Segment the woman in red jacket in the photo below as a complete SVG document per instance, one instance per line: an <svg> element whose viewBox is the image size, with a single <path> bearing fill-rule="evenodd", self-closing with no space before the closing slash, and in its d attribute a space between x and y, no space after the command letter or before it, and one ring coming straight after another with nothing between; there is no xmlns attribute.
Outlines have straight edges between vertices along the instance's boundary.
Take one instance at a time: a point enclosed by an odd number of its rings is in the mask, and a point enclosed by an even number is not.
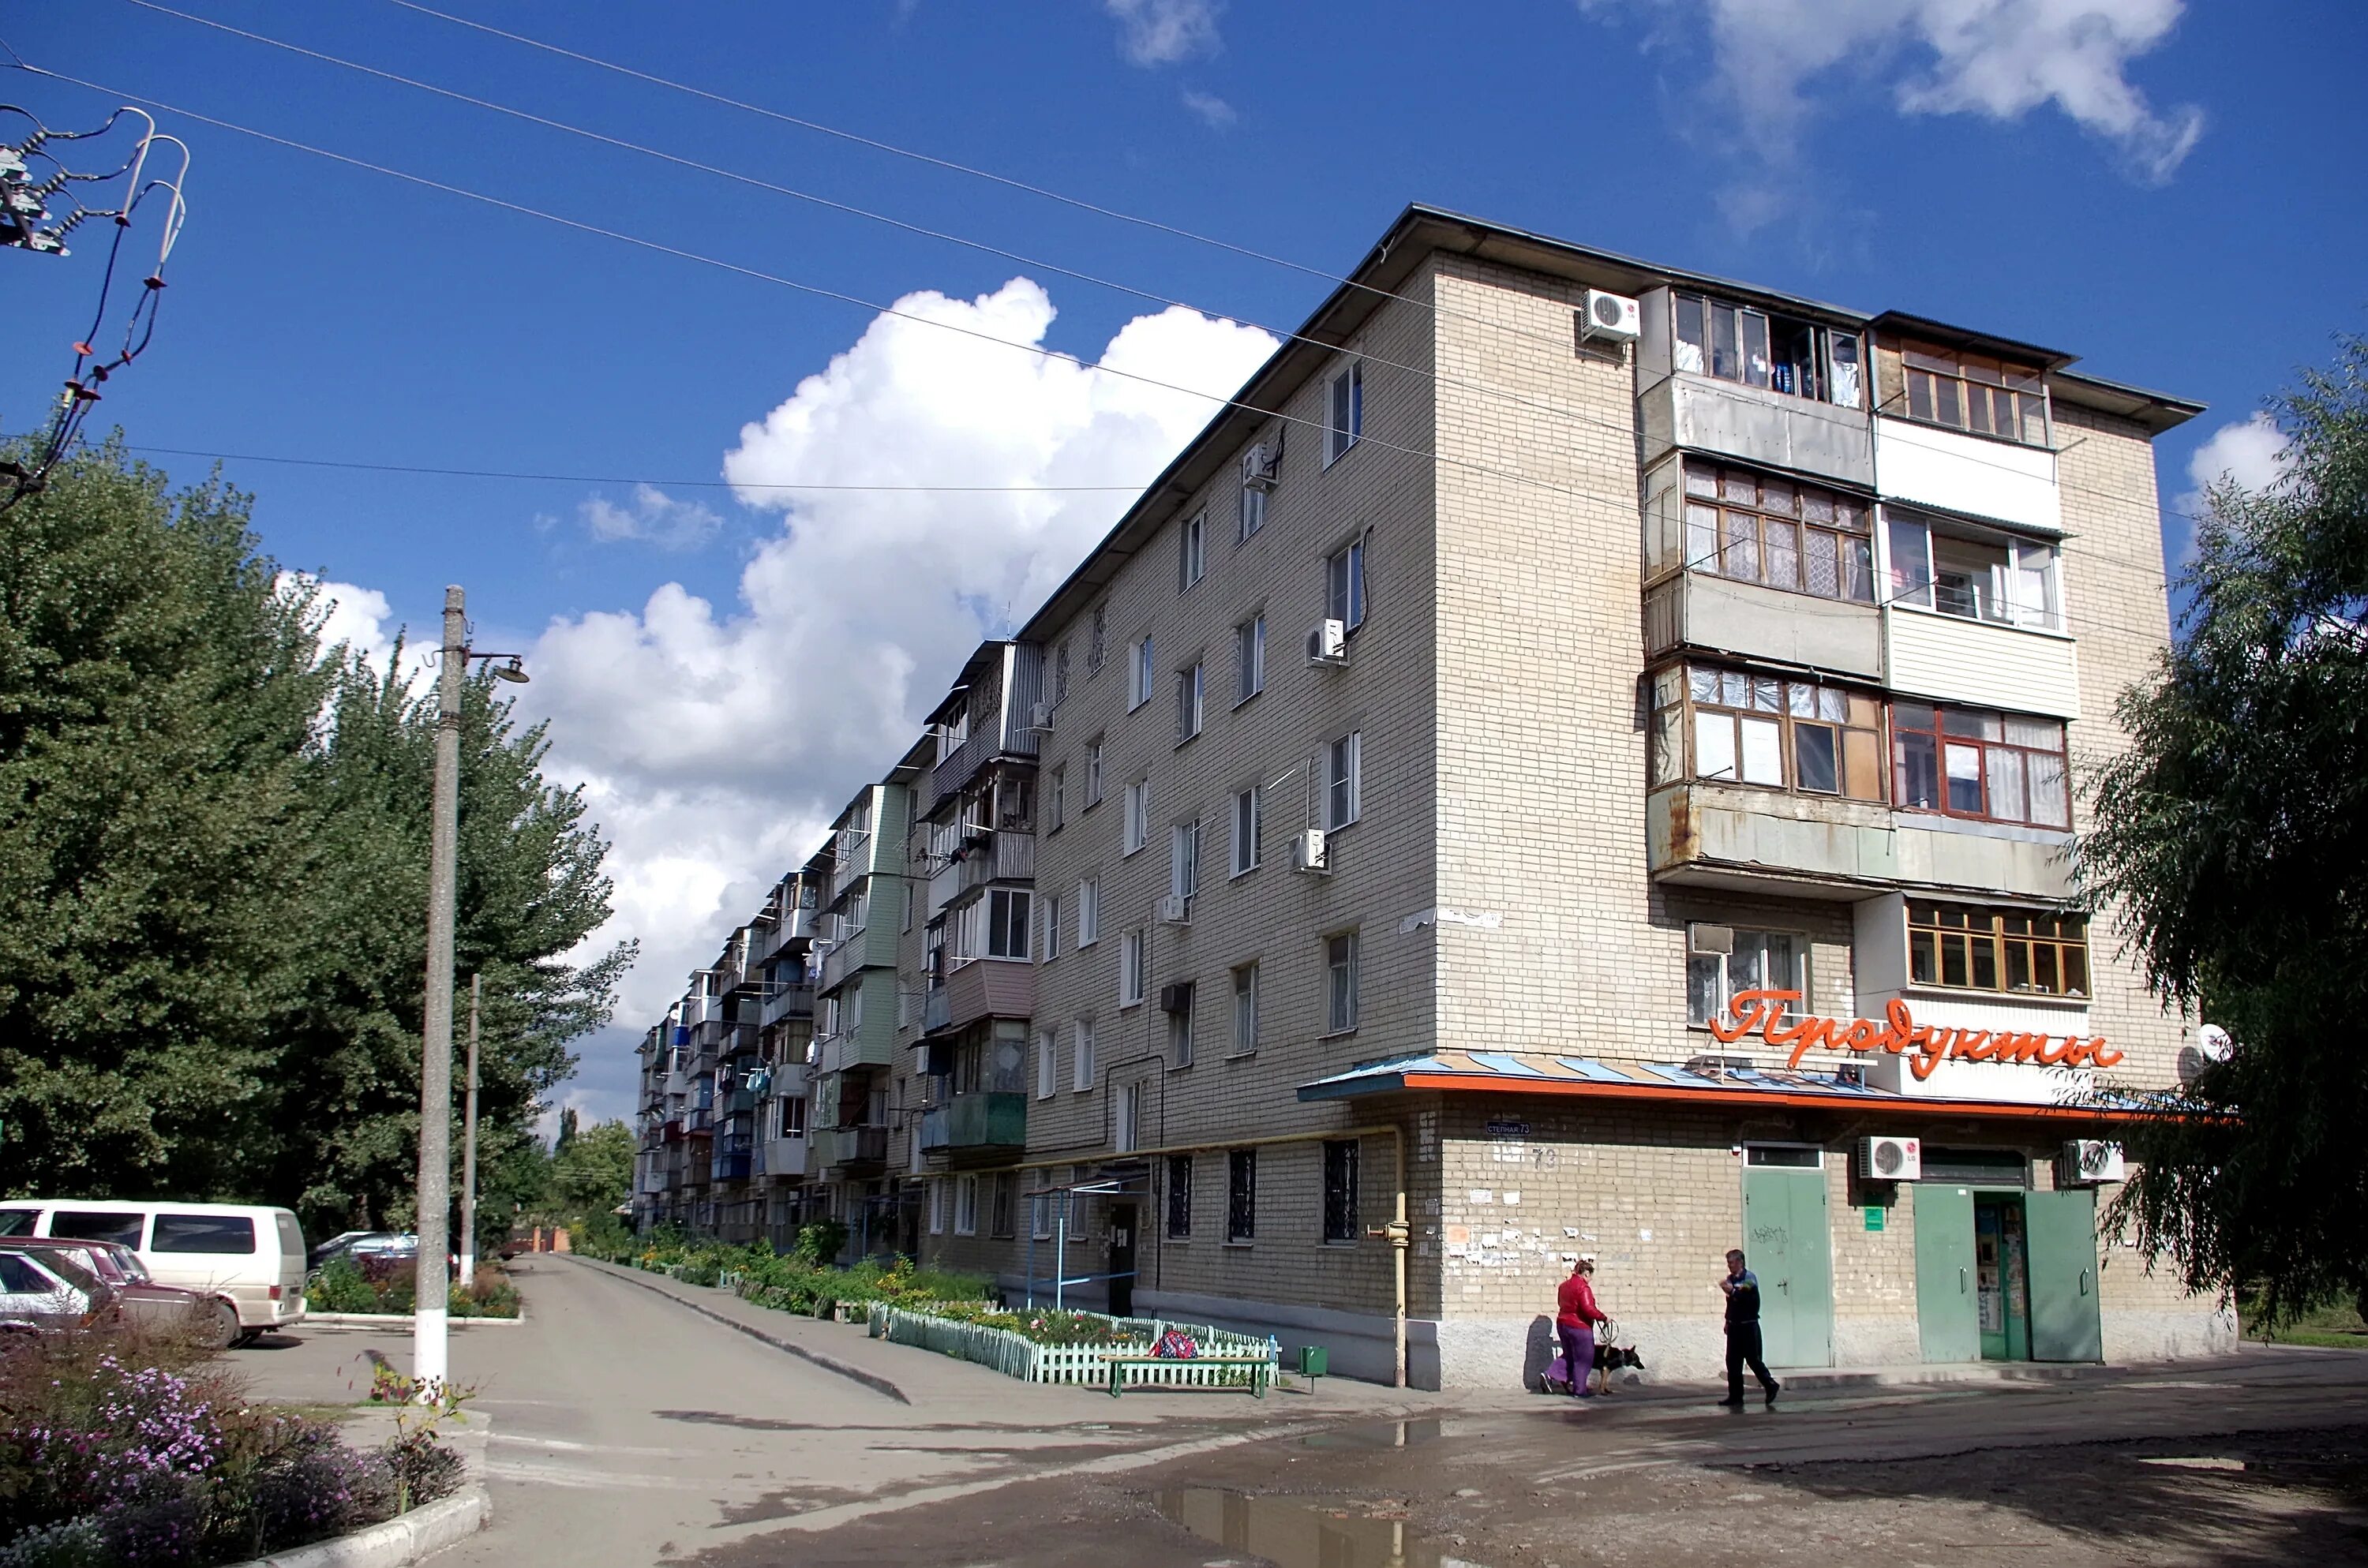
<svg viewBox="0 0 2368 1568"><path fill-rule="evenodd" d="M1567 1367L1571 1394L1578 1398L1589 1397L1594 1358L1595 1327L1608 1320L1596 1304L1590 1279L1595 1266L1593 1255L1581 1254L1575 1262L1572 1273L1558 1288L1557 1332Z"/></svg>

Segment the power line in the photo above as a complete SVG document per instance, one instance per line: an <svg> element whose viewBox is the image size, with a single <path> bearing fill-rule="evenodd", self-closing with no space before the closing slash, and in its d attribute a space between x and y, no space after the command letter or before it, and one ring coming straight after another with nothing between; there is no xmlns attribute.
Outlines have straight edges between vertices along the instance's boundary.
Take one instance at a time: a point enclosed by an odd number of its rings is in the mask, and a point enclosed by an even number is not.
<svg viewBox="0 0 2368 1568"><path fill-rule="evenodd" d="M660 489L703 488L763 491L1008 494L1139 493L1141 484L1069 485L873 484L643 478L550 472L449 468L306 458L283 455L230 452L127 444L125 450L218 460L427 476L648 486Z"/></svg>

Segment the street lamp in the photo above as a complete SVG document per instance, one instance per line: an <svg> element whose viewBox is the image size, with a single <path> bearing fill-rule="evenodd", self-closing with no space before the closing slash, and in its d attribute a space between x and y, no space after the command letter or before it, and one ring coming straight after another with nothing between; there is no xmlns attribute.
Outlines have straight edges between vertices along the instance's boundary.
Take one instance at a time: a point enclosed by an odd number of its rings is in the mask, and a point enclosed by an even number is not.
<svg viewBox="0 0 2368 1568"><path fill-rule="evenodd" d="M523 684L529 678L517 653L475 653L468 648L464 593L458 585L446 588L432 788L430 888L428 902L418 1172L413 1374L422 1403L438 1400L449 1381L448 1265L451 1066L460 732L463 685L471 660L507 660L491 667L496 677Z"/></svg>

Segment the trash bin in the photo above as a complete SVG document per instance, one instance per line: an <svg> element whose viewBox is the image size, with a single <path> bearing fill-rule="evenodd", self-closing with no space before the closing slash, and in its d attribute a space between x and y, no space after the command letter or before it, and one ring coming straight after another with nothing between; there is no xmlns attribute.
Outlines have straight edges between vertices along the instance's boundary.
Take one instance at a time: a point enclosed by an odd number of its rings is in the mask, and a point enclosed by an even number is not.
<svg viewBox="0 0 2368 1568"><path fill-rule="evenodd" d="M1328 1374L1328 1350L1320 1346L1303 1346L1299 1355L1299 1371L1312 1382L1316 1378Z"/></svg>

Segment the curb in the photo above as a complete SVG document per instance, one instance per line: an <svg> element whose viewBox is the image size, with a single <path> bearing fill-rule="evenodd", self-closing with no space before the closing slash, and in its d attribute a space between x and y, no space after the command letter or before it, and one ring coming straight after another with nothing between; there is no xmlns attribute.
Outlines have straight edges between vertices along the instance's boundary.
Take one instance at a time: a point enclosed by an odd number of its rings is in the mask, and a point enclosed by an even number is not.
<svg viewBox="0 0 2368 1568"><path fill-rule="evenodd" d="M409 1328L416 1325L416 1315L408 1313L383 1313L308 1312L305 1317L288 1328L292 1329L311 1324ZM520 1327L526 1321L526 1314L523 1310L515 1317L507 1318L485 1316L447 1316L448 1326L454 1328L472 1326Z"/></svg>
<svg viewBox="0 0 2368 1568"><path fill-rule="evenodd" d="M490 1503L484 1484L472 1483L453 1495L422 1506L389 1521L358 1532L233 1566L237 1568L400 1568L461 1541L483 1528L490 1515Z"/></svg>
<svg viewBox="0 0 2368 1568"><path fill-rule="evenodd" d="M835 1374L848 1379L905 1405L912 1403L897 1384L889 1379L815 1351L708 1308L637 1277L643 1272L573 1255L567 1255L576 1263L612 1274L721 1324Z"/></svg>

